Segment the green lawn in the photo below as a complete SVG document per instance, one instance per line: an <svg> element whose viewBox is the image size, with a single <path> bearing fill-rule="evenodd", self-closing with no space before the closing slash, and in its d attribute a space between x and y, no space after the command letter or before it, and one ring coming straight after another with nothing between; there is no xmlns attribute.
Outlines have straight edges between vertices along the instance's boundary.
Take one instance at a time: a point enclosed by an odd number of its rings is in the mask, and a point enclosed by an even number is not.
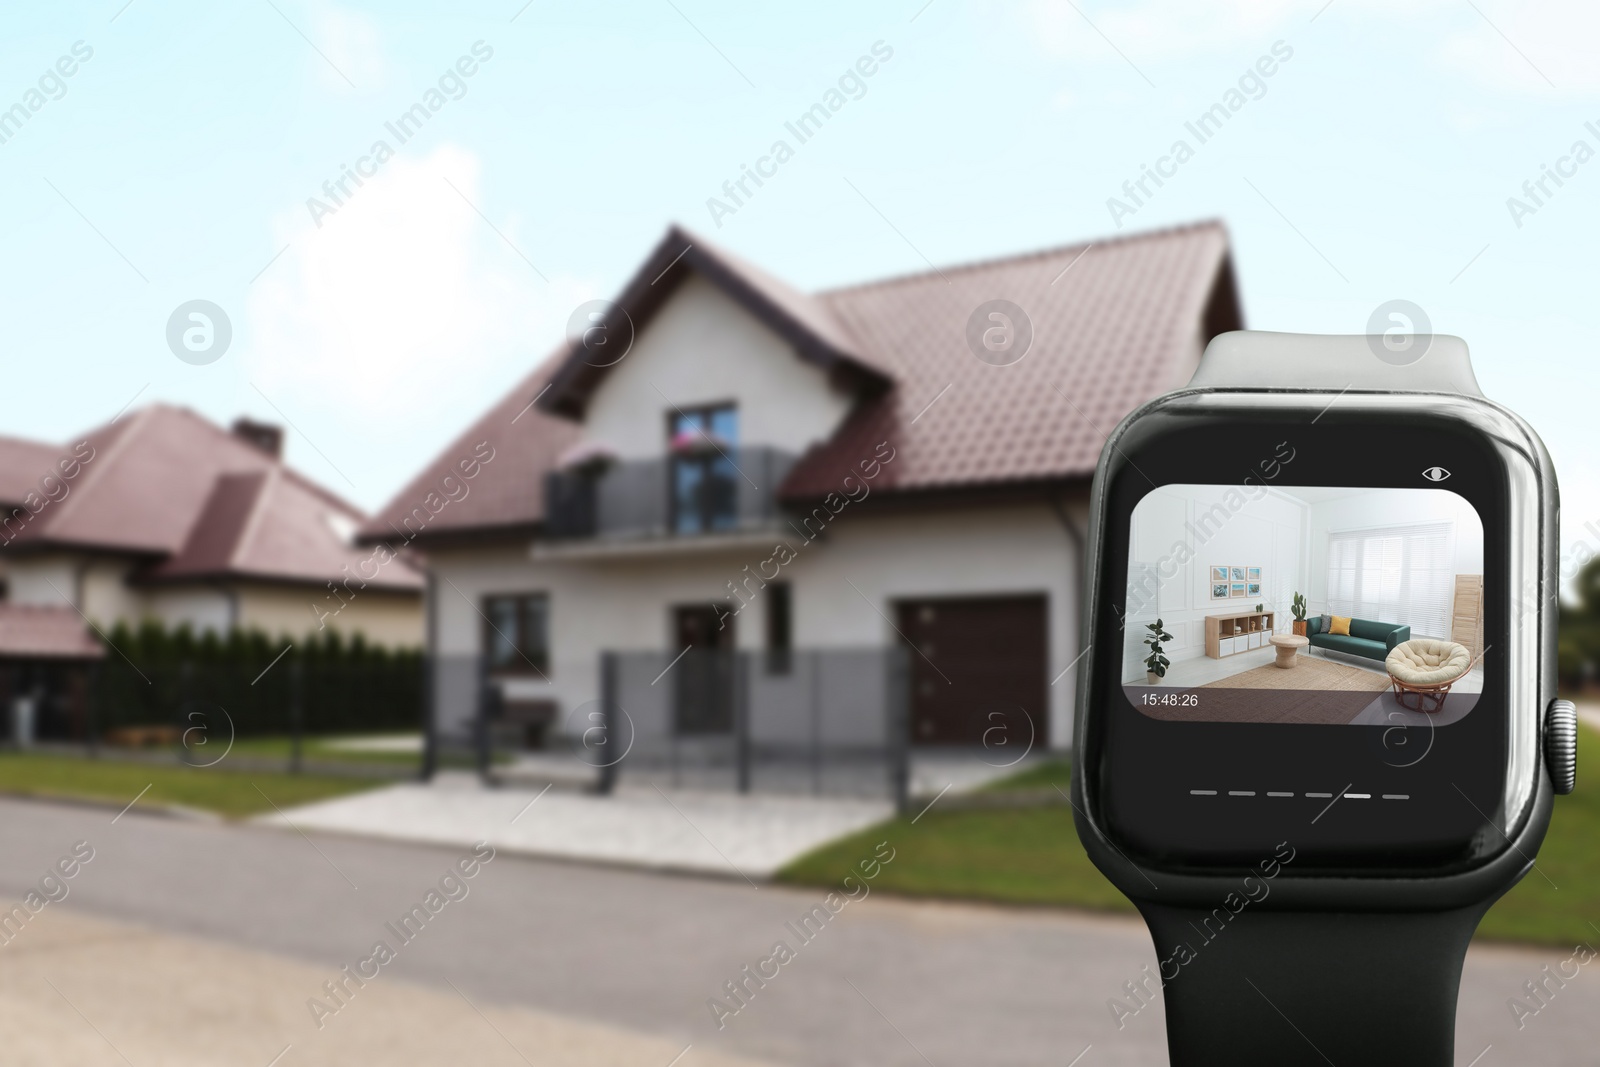
<svg viewBox="0 0 1600 1067"><path fill-rule="evenodd" d="M342 748L330 743L343 738L306 737L302 744L302 760L335 763L384 765L394 767L397 773L413 773L419 768L423 755L419 752L364 751ZM235 739L231 752L260 757L280 758L287 764L292 750L291 738L287 736L267 736Z"/></svg>
<svg viewBox="0 0 1600 1067"><path fill-rule="evenodd" d="M909 817L897 818L823 847L779 872L779 881L819 885L837 884L840 876L886 838L898 853L875 880L874 889L898 894L1130 912L1133 908L1090 863L1077 838L1070 806L940 811L937 805L912 824ZM1600 942L1600 735L1580 728L1580 779L1576 793L1556 800L1554 819L1538 858L1540 866L1492 908L1478 931L1483 938L1572 946L1580 941ZM1071 773L1065 763L1045 763L992 786L989 790L1066 788ZM1597 772L1587 780L1581 771L1585 764Z"/></svg>
<svg viewBox="0 0 1600 1067"><path fill-rule="evenodd" d="M1491 909L1479 929L1484 937L1571 946L1581 941L1600 945L1600 884L1596 884L1600 869L1600 735L1580 725L1577 787L1571 795L1555 798L1553 821L1537 857L1537 867Z"/></svg>
<svg viewBox="0 0 1600 1067"><path fill-rule="evenodd" d="M898 854L876 878L873 890L919 896L950 897L1034 905L1060 905L1131 912L1132 906L1091 864L1079 843L1069 805L1060 805L941 811L938 804L911 823L911 817L901 817L830 844L794 862L779 873L779 881L822 885L834 883L860 859L872 854L874 845L887 839ZM989 787L989 791L1065 788L1070 780L1069 764L1049 761Z"/></svg>
<svg viewBox="0 0 1600 1067"><path fill-rule="evenodd" d="M121 806L134 800L147 785L151 787L138 801L139 805L181 805L232 817L243 817L273 810L273 804L283 808L370 788L379 783L374 780L304 774L232 772L213 768L200 769L179 765L157 765L118 761L109 756L95 760L73 757L11 752L0 754L0 794L98 800Z"/></svg>

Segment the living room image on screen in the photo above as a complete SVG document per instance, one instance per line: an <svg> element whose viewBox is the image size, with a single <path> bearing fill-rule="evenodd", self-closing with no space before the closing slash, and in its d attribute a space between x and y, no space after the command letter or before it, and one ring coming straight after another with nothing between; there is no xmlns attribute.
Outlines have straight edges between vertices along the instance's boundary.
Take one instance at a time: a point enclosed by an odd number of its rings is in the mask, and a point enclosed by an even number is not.
<svg viewBox="0 0 1600 1067"><path fill-rule="evenodd" d="M1156 719L1213 722L1381 725L1454 723L1472 711L1483 689L1483 527L1477 512L1463 497L1444 489L1418 489L1170 484L1142 497L1131 515L1123 677L1124 693L1137 710Z"/></svg>

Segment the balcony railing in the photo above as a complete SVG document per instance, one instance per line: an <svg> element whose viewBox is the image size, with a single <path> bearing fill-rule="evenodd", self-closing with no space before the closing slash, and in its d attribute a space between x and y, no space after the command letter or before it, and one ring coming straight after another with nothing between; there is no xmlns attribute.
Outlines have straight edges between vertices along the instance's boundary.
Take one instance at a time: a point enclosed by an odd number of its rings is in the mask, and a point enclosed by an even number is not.
<svg viewBox="0 0 1600 1067"><path fill-rule="evenodd" d="M616 462L603 468L552 472L546 476L545 495L546 529L553 538L647 539L749 531L771 526L780 516L775 492L795 462L795 455L767 446L744 446L695 457L666 457Z"/></svg>

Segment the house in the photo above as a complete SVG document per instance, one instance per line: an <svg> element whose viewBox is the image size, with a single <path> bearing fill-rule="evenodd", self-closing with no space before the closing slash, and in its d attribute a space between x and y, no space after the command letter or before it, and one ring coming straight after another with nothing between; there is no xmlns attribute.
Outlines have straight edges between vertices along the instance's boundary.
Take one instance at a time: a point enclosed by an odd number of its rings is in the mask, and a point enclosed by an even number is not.
<svg viewBox="0 0 1600 1067"><path fill-rule="evenodd" d="M1242 325L1227 235L1221 224L1210 222L807 294L677 226L667 231L620 294L446 449L361 532L364 541L426 550L428 646L435 655L434 722L440 738L462 740L473 730L475 671L482 670L507 700L569 738L583 735L596 707L615 706L640 740L718 737L738 729L753 745L824 740L839 753L895 730L895 685L913 742L995 748L1070 744L1071 684L1055 684L1077 660L1088 486L1106 433L1135 406L1187 381L1210 337Z"/></svg>
<svg viewBox="0 0 1600 1067"><path fill-rule="evenodd" d="M102 630L152 619L173 628L186 623L197 632L254 629L295 636L330 628L386 646L419 646L422 638L421 575L406 559L380 561L354 541L365 514L282 463L280 429L241 418L229 431L185 408L156 404L126 413L63 446L0 439L0 562L6 579L3 634L34 626L58 629L62 616L81 628L86 620Z"/></svg>

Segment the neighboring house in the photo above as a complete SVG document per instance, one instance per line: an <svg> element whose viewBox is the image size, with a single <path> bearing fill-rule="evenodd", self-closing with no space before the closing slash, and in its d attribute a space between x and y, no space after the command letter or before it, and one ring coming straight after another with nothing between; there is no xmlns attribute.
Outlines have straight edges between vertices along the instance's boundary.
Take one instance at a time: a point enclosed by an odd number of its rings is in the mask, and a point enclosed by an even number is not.
<svg viewBox="0 0 1600 1067"><path fill-rule="evenodd" d="M252 628L296 637L328 627L385 646L420 646L422 638L421 574L402 558L380 564L353 540L366 515L286 466L280 458L281 430L241 419L230 432L185 409L156 404L135 410L62 446L0 440L0 552L10 605L34 610L7 618L13 630L45 609L90 621L102 630L152 619L173 627L186 623L197 632Z"/></svg>
<svg viewBox="0 0 1600 1067"><path fill-rule="evenodd" d="M440 664L433 701L441 738L466 738L473 716L472 672L447 668L482 657L509 700L540 705L578 730L574 715L601 697L606 653L647 657L630 672L613 656L607 694L638 721L647 702L670 702L669 729L678 734L712 734L732 728L720 677L674 657L722 648L749 652L744 683L757 702L778 677L832 670L811 682L812 715L883 702L882 670L867 657L905 646L911 738L920 743L982 744L996 705L1025 711L1037 743L1070 744L1072 684L1053 684L1077 659L1088 485L1107 431L1137 405L1186 381L1210 337L1243 325L1223 226L1205 223L808 294L675 227L669 230L600 322L606 344L566 344L453 443L361 533L364 541L420 546L427 554L429 643ZM978 357L968 337L997 323L976 311L997 298L1023 308L1033 335L1027 354Z"/></svg>
<svg viewBox="0 0 1600 1067"><path fill-rule="evenodd" d="M0 516L11 517L24 506L24 502L31 494L37 499L43 499L47 488L40 484L45 477L59 477L55 464L62 458L61 449L40 443L11 437L0 437ZM0 554L0 601L4 600L8 583L6 558ZM5 534L0 532L0 542L4 542Z"/></svg>

